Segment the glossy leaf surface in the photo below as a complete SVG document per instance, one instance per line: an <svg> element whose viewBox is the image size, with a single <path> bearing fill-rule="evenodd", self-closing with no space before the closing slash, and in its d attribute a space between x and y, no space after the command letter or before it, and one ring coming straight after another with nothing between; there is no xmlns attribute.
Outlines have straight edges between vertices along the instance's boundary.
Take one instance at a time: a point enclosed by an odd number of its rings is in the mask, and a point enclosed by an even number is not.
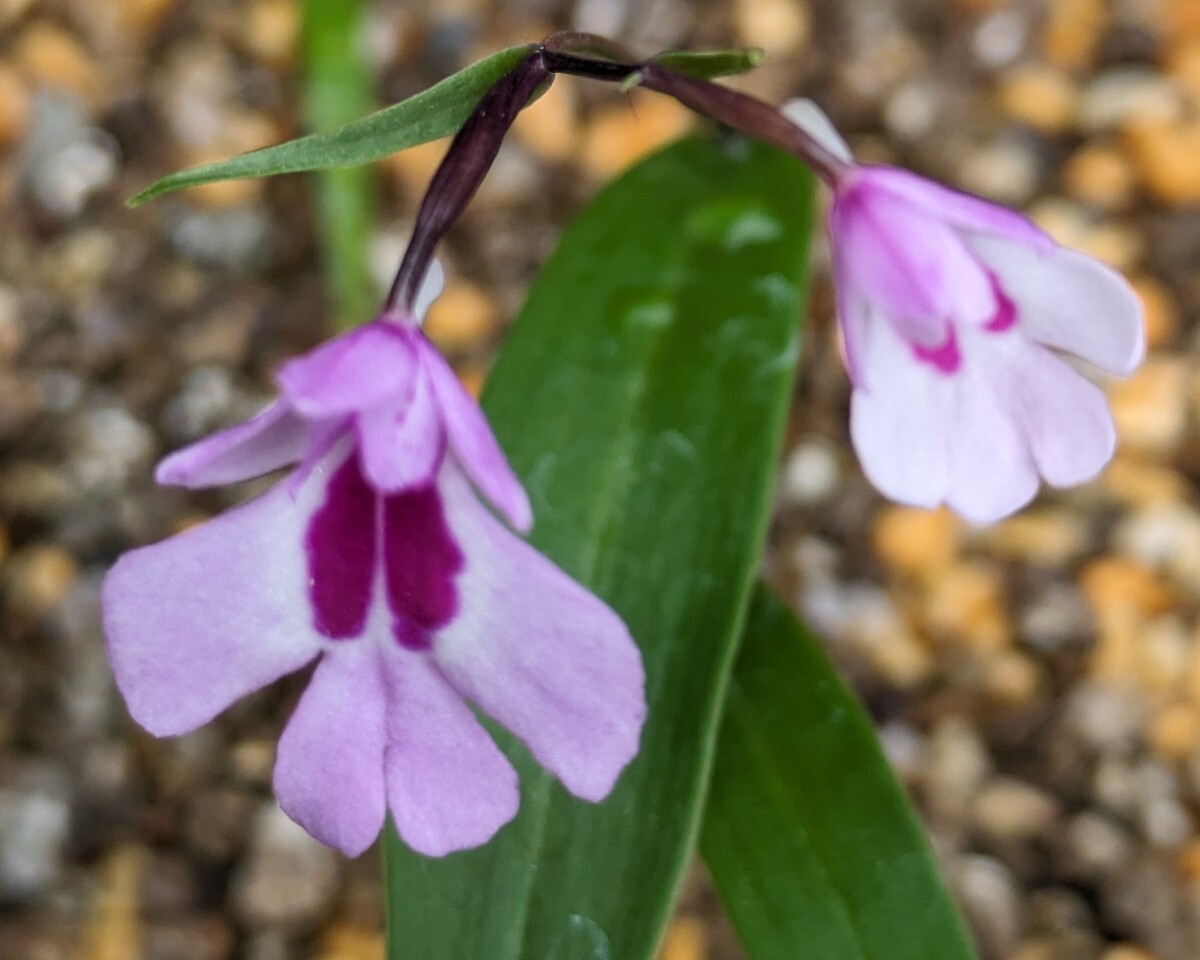
<svg viewBox="0 0 1200 960"><path fill-rule="evenodd" d="M651 157L601 193L569 230L534 286L488 383L483 402L498 436L529 491L537 519L532 542L621 613L644 652L650 713L639 754L606 802L594 806L571 797L510 738L498 736L521 773L522 812L485 848L430 861L413 853L387 832L390 959L451 958L458 960L646 960L653 956L694 846L728 674L761 555L770 505L770 490L795 369L812 211L812 181L794 157L743 141L687 140Z"/></svg>
<svg viewBox="0 0 1200 960"><path fill-rule="evenodd" d="M754 598L728 695L701 842L703 854L750 960L974 960L974 954L937 871L922 828L882 754L868 716L834 671L822 647L779 600L761 588Z"/></svg>

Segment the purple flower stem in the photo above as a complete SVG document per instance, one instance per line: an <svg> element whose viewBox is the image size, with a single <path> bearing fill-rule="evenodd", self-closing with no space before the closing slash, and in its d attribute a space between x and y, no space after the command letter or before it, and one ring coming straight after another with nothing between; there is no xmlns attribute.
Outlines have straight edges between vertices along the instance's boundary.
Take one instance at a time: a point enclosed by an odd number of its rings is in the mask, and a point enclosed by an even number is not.
<svg viewBox="0 0 1200 960"><path fill-rule="evenodd" d="M410 313L437 244L462 213L479 186L498 153L504 137L515 118L539 87L553 79L543 63L538 49L499 81L482 98L466 122L456 135L435 174L419 209L412 236L385 303L385 312L395 309Z"/></svg>
<svg viewBox="0 0 1200 960"><path fill-rule="evenodd" d="M548 72L569 74L607 82L636 81L637 85L671 96L694 111L738 131L791 152L806 162L827 182L834 183L844 172L847 165L774 107L759 99L724 86L669 70L651 60L638 63L623 61L616 58L602 60L579 54L576 50L599 51L606 55L619 52L619 48L602 38L584 34L560 33L549 36L542 45L541 58Z"/></svg>

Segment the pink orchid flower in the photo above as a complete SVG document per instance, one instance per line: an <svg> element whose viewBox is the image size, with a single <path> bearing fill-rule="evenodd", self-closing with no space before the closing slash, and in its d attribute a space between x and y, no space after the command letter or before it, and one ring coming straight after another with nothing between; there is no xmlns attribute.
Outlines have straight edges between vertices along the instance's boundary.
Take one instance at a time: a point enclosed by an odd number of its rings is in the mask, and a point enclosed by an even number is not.
<svg viewBox="0 0 1200 960"><path fill-rule="evenodd" d="M845 166L836 176L829 220L838 316L846 365L852 381L851 436L867 476L887 497L923 508L945 503L973 522L991 523L1021 508L1036 495L1040 478L1059 488L1083 483L1097 475L1115 452L1116 434L1103 392L1059 356L1065 352L1119 377L1130 374L1145 356L1144 327L1139 299L1120 275L1086 255L1061 247L1022 215L894 168L858 164L828 119L810 101L792 101L783 112Z"/></svg>
<svg viewBox="0 0 1200 960"><path fill-rule="evenodd" d="M282 396L258 417L171 455L157 469L159 482L195 487L232 483L299 463L293 473L260 497L166 541L126 553L109 574L103 588L104 624L116 679L134 718L154 735L180 735L209 721L235 700L319 658L316 671L279 741L273 784L282 809L314 836L351 856L371 845L390 810L399 833L412 848L431 857L482 844L517 813L520 795L515 771L468 706L468 701L515 733L572 794L600 801L637 751L645 710L642 658L619 616L511 531L477 498L480 491L515 530L525 532L532 523L530 506L477 405L421 332L414 315L387 314L286 364L278 375ZM431 299L428 280L416 317Z"/></svg>

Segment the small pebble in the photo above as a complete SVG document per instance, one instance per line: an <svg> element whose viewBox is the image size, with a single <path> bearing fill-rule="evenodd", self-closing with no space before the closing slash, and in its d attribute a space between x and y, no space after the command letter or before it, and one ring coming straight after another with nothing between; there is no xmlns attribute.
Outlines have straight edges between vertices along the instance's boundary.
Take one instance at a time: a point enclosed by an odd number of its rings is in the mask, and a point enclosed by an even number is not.
<svg viewBox="0 0 1200 960"><path fill-rule="evenodd" d="M779 54L803 48L809 40L812 28L809 0L741 0L736 5L735 24L744 45L760 48L768 54Z"/></svg>
<svg viewBox="0 0 1200 960"><path fill-rule="evenodd" d="M669 97L640 95L634 91L631 100L618 100L596 112L586 132L582 152L582 160L586 171L600 179L607 180L648 154L684 134L694 123L693 114Z"/></svg>
<svg viewBox="0 0 1200 960"><path fill-rule="evenodd" d="M987 562L978 561L959 564L944 572L932 582L924 607L927 628L934 634L980 652L996 651L1011 642L1012 630L1008 616L1004 585L996 568Z"/></svg>
<svg viewBox="0 0 1200 960"><path fill-rule="evenodd" d="M1091 61L1109 20L1109 12L1105 0L1049 0L1042 36L1042 49L1045 55L1052 63L1067 69L1077 69L1087 66Z"/></svg>
<svg viewBox="0 0 1200 960"><path fill-rule="evenodd" d="M1062 134L1074 121L1078 108L1079 90L1069 74L1044 64L1034 62L1018 67L1003 78L998 89L999 108L1009 117L1043 134L1052 135Z"/></svg>
<svg viewBox="0 0 1200 960"><path fill-rule="evenodd" d="M1139 125L1153 120L1158 123L1172 123L1181 115L1182 103L1178 89L1158 72L1143 67L1120 67L1100 75L1090 82L1083 92L1079 107L1079 123L1084 132L1091 134L1119 131L1135 120Z"/></svg>
<svg viewBox="0 0 1200 960"><path fill-rule="evenodd" d="M873 550L886 566L896 573L914 577L932 577L941 574L951 563L959 550L963 533L963 522L952 512L944 508L932 510L901 506L888 506L879 512L875 520L872 535Z"/></svg>
<svg viewBox="0 0 1200 960"><path fill-rule="evenodd" d="M1011 872L997 859L979 855L962 855L951 866L951 884L986 956L1007 957L1015 950L1024 932L1025 922L1019 887Z"/></svg>
<svg viewBox="0 0 1200 960"><path fill-rule="evenodd" d="M451 281L438 299L431 305L424 327L425 332L443 352L454 354L483 346L488 336L495 333L500 319L495 302L477 285L464 281Z"/></svg>
<svg viewBox="0 0 1200 960"><path fill-rule="evenodd" d="M251 832L249 856L239 867L234 879L231 897L233 910L246 922L259 926L304 927L311 925L328 913L339 879L339 860L334 851L315 840L274 805L270 804L262 808L254 820Z"/></svg>
<svg viewBox="0 0 1200 960"><path fill-rule="evenodd" d="M1070 196L1102 210L1119 210L1128 207L1135 195L1136 179L1132 166L1125 152L1105 144L1088 143L1071 155L1064 166L1062 175L1065 189Z"/></svg>
<svg viewBox="0 0 1200 960"><path fill-rule="evenodd" d="M788 456L784 468L781 484L781 494L786 503L803 506L814 506L826 501L840 488L842 473L838 449L834 445L820 437L809 437L802 440L795 445Z"/></svg>
<svg viewBox="0 0 1200 960"><path fill-rule="evenodd" d="M926 801L936 814L953 819L960 818L975 797L992 767L986 745L976 728L961 717L949 715L938 722L928 738L924 776L924 792Z"/></svg>
<svg viewBox="0 0 1200 960"><path fill-rule="evenodd" d="M31 765L20 769L14 776L7 772L5 785L0 788L0 899L22 901L36 897L56 882L62 869L71 816L70 797L55 769Z"/></svg>
<svg viewBox="0 0 1200 960"><path fill-rule="evenodd" d="M1042 835L1056 822L1059 812L1059 804L1056 798L1035 786L1011 778L996 777L985 784L972 803L971 820L984 835L997 841L1026 840Z"/></svg>
<svg viewBox="0 0 1200 960"><path fill-rule="evenodd" d="M1132 854L1135 846L1134 841L1116 821L1092 809L1074 816L1067 825L1065 838L1073 870L1088 878L1117 872Z"/></svg>

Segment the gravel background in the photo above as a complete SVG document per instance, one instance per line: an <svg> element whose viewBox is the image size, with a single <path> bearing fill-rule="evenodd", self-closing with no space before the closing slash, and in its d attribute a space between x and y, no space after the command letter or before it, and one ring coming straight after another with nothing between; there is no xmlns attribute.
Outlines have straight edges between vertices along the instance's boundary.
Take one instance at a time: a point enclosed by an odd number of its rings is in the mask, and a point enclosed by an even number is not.
<svg viewBox="0 0 1200 960"><path fill-rule="evenodd" d="M822 250L767 569L821 632L872 710L894 763L916 798L987 960L1191 960L1200 955L1200 512L1200 385L1194 372L1200 279L1200 4L1193 0L746 0L728 3L458 0L426 3L378 2L365 44L385 102L407 96L496 47L568 26L611 34L640 50L739 43L765 47L768 62L740 85L773 101L804 92L823 102L864 159L892 161L1027 210L1052 233L1127 272L1146 304L1151 357L1135 377L1109 387L1123 443L1116 461L1095 485L1046 495L1021 516L985 531L945 515L885 505L864 481L846 442L847 383L838 362ZM348 863L310 840L275 810L268 789L275 737L300 686L293 680L245 701L193 736L157 742L134 729L114 691L99 636L96 586L115 554L217 512L244 491L193 496L153 487L148 470L161 454L249 414L270 395L269 374L283 358L320 340L325 320L306 184L300 179L214 185L128 212L121 200L169 170L276 141L297 132L296 7L290 0L0 0L0 958L16 960L379 960L382 948L376 857ZM566 79L523 118L446 252L452 282L428 324L469 385L481 384L497 341L561 228L599 184L691 123L686 111L650 94L629 99ZM378 271L387 279L441 148L434 144L382 163ZM699 870L663 951L670 960L730 960L738 956Z"/></svg>

